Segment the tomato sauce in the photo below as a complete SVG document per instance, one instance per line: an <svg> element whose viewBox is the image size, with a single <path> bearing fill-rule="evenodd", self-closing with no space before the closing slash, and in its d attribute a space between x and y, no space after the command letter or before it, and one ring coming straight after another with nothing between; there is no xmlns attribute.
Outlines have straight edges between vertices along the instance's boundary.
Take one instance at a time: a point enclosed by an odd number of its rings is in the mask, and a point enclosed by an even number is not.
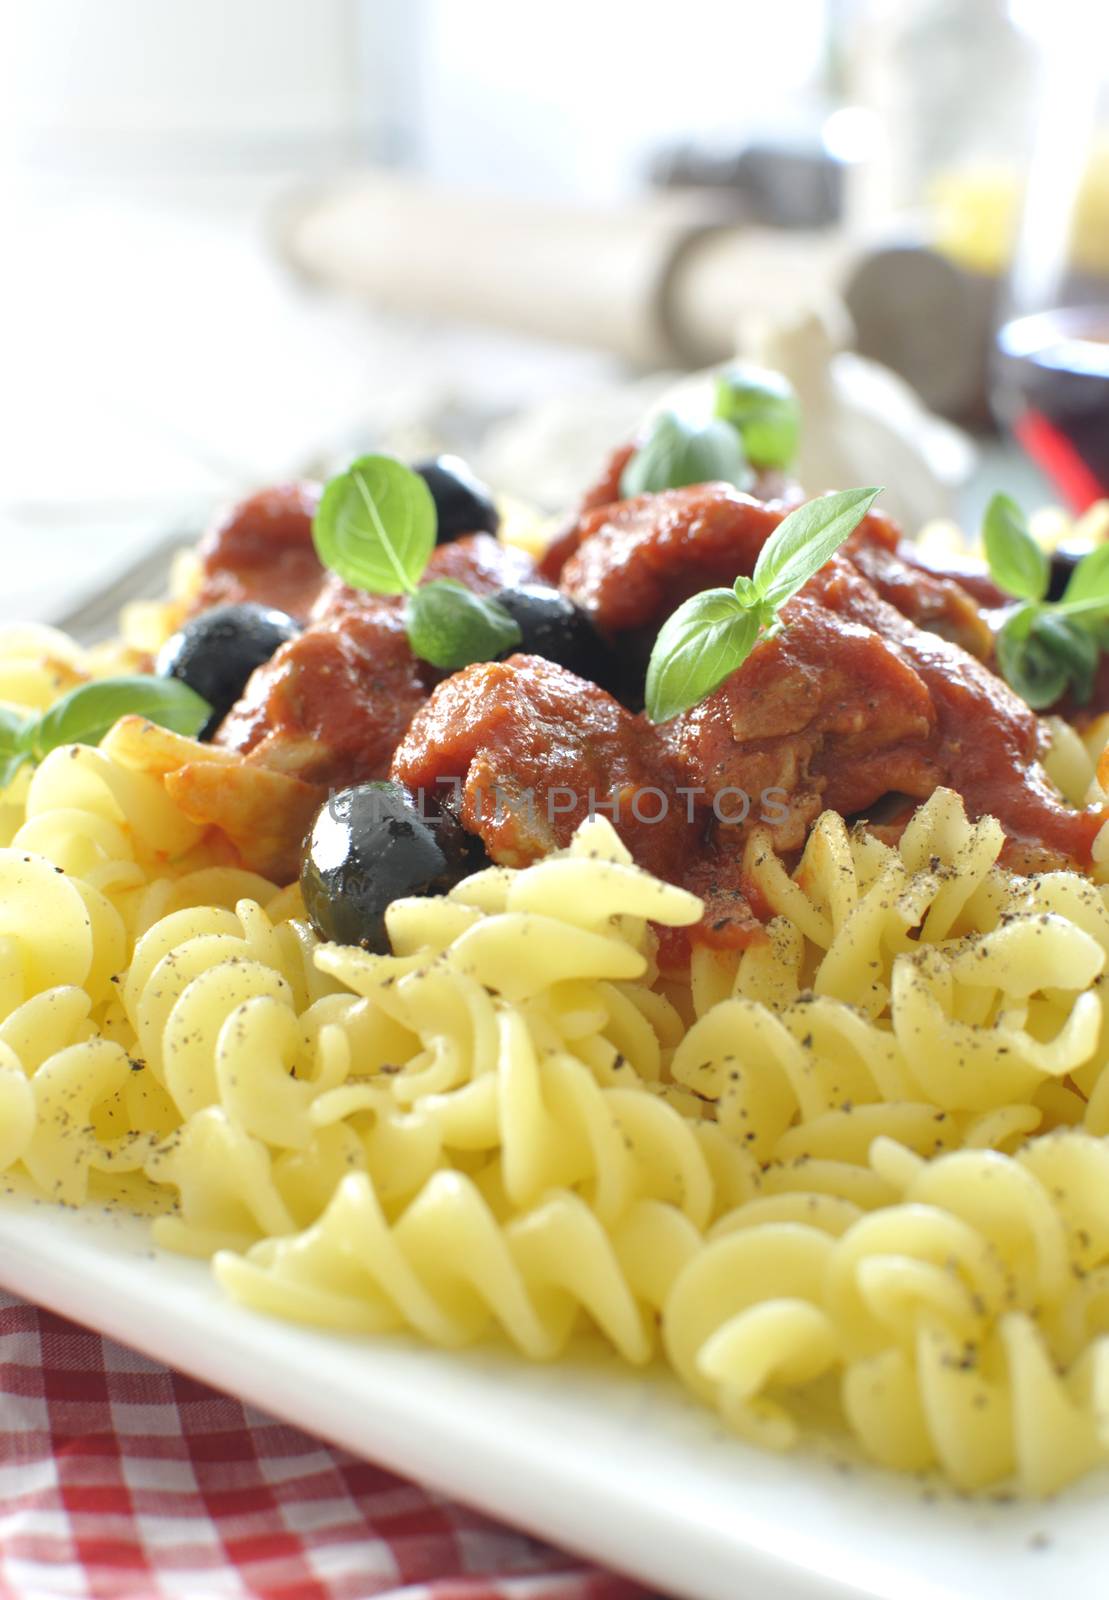
<svg viewBox="0 0 1109 1600"><path fill-rule="evenodd" d="M404 625L404 597L369 595L320 570L309 609L310 625L253 674L243 695L218 730L217 742L305 780L327 786L344 786L385 776L396 745L441 673L412 655ZM421 582L448 577L481 594L492 594L507 584L529 581L535 569L530 557L482 532L435 548ZM259 599L267 590L266 578L245 567L238 576L247 598Z"/></svg>
<svg viewBox="0 0 1109 1600"><path fill-rule="evenodd" d="M312 541L312 520L319 502L320 486L314 483L296 482L262 490L234 506L207 534L200 545L202 585L192 609L199 612L221 604L255 602L275 607L302 621L307 618L325 576Z"/></svg>
<svg viewBox="0 0 1109 1600"><path fill-rule="evenodd" d="M684 812L671 762L652 726L623 708L608 693L544 658L516 654L503 663L479 663L463 669L441 684L413 719L393 758L391 776L413 789L459 795L461 821L482 838L495 861L519 866L569 842L577 826L593 811L610 818L638 861L665 878L686 849Z"/></svg>
<svg viewBox="0 0 1109 1600"><path fill-rule="evenodd" d="M992 641L988 611L1001 597L981 573L973 594L957 575L926 568L889 520L875 512L783 612L784 628L699 705L658 728L576 675L535 655L475 664L447 678L412 656L404 629L404 599L357 593L321 570L310 543L315 488L290 484L244 501L204 542L204 601L257 599L310 619L309 626L255 674L216 737L260 763L319 786L341 786L384 775L447 799L498 862L519 866L565 844L590 812L607 815L642 866L703 896L707 912L692 937L717 946L742 946L762 936L761 907L742 877L743 841L752 822L762 821L787 859L800 851L815 816L829 806L852 818L923 800L942 784L958 790L972 816L997 815L1007 832L1007 859L1020 870L1088 863L1103 812L1068 809L1042 772L1045 726L991 669ZM615 455L542 567L625 653L647 650L660 624L687 595L752 572L763 544L790 507L715 483L619 501L619 480L631 447ZM481 533L436 548L423 580L448 576L485 595L536 576L529 557ZM746 796L747 815L735 821L737 794Z"/></svg>
<svg viewBox="0 0 1109 1600"><path fill-rule="evenodd" d="M720 483L640 496L589 512L575 523L576 547L567 555L561 570L561 588L592 614L598 626L609 634L659 625L681 601L707 587L729 586L737 575L751 575L764 542L794 505L785 501L763 501ZM889 518L872 511L845 546L843 551L885 599L922 627L942 634L983 660L992 656L993 635L980 605L955 579L923 567Z"/></svg>
<svg viewBox="0 0 1109 1600"><path fill-rule="evenodd" d="M495 536L483 532L463 537L438 546L433 551L420 581L424 583L445 579L461 583L473 593L489 597L502 588L531 581L535 575L535 562L524 550L501 543ZM325 621L347 612L374 606L378 597L351 588L333 573L326 573L309 612L311 621Z"/></svg>
<svg viewBox="0 0 1109 1600"><path fill-rule="evenodd" d="M280 648L268 663L254 673L243 696L219 728L216 743L253 755L256 760L319 786L342 786L386 775L395 746L432 686L423 664L412 655L405 632L402 600L379 596L375 603L317 624Z"/></svg>

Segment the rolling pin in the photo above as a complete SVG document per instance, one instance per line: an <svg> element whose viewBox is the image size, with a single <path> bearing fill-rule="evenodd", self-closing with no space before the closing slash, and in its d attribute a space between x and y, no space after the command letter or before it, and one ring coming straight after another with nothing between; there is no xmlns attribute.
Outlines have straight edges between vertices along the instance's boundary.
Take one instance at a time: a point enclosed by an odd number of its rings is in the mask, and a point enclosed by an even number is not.
<svg viewBox="0 0 1109 1600"><path fill-rule="evenodd" d="M371 172L353 176L286 204L278 219L278 246L286 261L308 279L355 293L379 308L415 316L474 323L611 352L639 369L707 367L759 342L759 331L841 300L855 323L857 349L903 377L934 411L955 420L984 421L987 360L996 294L994 280L965 271L913 234L864 240L837 230L786 231L746 225L705 191L665 191L605 212L461 192L389 174Z"/></svg>
<svg viewBox="0 0 1109 1600"><path fill-rule="evenodd" d="M334 185L287 208L279 220L278 244L286 260L309 279L356 293L380 308L420 316L489 324L525 334L606 350L641 368L702 366L735 353L737 329L748 315L795 311L797 304L824 300L844 254L844 241L832 233L800 234L745 227L703 195L668 193L605 212L470 194L383 174L366 174Z"/></svg>

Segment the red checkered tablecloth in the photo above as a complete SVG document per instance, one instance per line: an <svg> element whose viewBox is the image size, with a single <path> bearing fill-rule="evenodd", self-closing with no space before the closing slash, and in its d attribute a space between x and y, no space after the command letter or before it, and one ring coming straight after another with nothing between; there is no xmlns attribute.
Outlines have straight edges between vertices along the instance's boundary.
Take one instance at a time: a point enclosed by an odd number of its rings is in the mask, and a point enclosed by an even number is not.
<svg viewBox="0 0 1109 1600"><path fill-rule="evenodd" d="M642 1590L319 1441L79 1327L0 1293L0 1600L51 1600L55 1597L158 1600L364 1600L644 1600Z"/></svg>

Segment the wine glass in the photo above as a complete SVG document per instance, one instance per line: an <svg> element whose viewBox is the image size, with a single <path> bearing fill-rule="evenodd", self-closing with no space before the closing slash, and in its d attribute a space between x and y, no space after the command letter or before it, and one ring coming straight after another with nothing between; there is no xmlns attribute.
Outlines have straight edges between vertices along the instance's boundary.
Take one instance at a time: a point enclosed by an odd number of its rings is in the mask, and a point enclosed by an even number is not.
<svg viewBox="0 0 1109 1600"><path fill-rule="evenodd" d="M1051 13L1034 8L1042 23L1043 79L1035 145L995 353L992 394L996 415L1077 514L1109 493L1109 20L1100 7L1060 1Z"/></svg>

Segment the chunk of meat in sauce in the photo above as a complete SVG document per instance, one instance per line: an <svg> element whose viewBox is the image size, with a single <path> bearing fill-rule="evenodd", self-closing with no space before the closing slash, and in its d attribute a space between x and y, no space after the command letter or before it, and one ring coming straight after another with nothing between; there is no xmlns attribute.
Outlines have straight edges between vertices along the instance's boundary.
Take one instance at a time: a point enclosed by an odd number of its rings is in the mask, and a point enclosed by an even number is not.
<svg viewBox="0 0 1109 1600"><path fill-rule="evenodd" d="M203 581L192 608L195 613L226 603L255 602L275 607L302 621L307 618L325 575L312 541L312 523L321 492L318 483L298 482L265 489L235 505L206 535L199 546Z"/></svg>
<svg viewBox="0 0 1109 1600"><path fill-rule="evenodd" d="M252 674L243 696L217 730L216 743L252 755L256 761L316 784L338 787L385 776L396 744L431 686L408 644L401 598L362 596L367 603L307 628L299 637L280 647L271 660Z"/></svg>
<svg viewBox="0 0 1109 1600"><path fill-rule="evenodd" d="M768 786L787 790L789 815L772 829L780 849L800 848L808 825L827 805L847 815L863 812L891 791L923 800L940 784L959 790L971 816L995 815L1006 828L1012 865L1088 864L1101 813L1069 811L1057 797L1039 764L1042 724L991 670L947 640L917 627L879 596L848 560L837 556L784 609L785 630L758 645L744 665L702 703L664 726L663 734L689 785L702 785L710 795L729 787L760 795Z"/></svg>
<svg viewBox="0 0 1109 1600"><path fill-rule="evenodd" d="M395 754L391 776L415 789L430 791L456 781L461 783L459 816L466 827L481 836L494 861L520 866L568 843L577 825L589 815L591 798L599 814L608 815L639 861L666 877L683 854L684 806L677 796L671 764L652 727L630 713L603 690L544 658L517 654L502 663L479 663L466 668L441 684L415 718Z"/></svg>
<svg viewBox="0 0 1109 1600"><path fill-rule="evenodd" d="M633 441L616 447L607 458L599 476L582 494L577 510L579 515L622 499L621 480L625 469L638 447L637 442Z"/></svg>
<svg viewBox="0 0 1109 1600"><path fill-rule="evenodd" d="M504 544L494 536L481 531L435 547L420 583L451 578L478 595L491 596L502 588L534 581L536 570L532 557L520 548ZM327 620L349 611L372 607L377 598L349 587L335 574L328 572L309 615L312 622Z"/></svg>
<svg viewBox="0 0 1109 1600"><path fill-rule="evenodd" d="M610 634L659 625L684 599L706 587L731 581L740 573L750 573L764 543L785 514L782 508L763 504L724 485L705 485L637 497L600 509L581 518L579 546L563 568L559 587L589 612L599 627Z"/></svg>
<svg viewBox="0 0 1109 1600"><path fill-rule="evenodd" d="M1018 870L1037 870L1062 864L1090 865L1093 841L1107 814L1100 808L1074 812L1063 804L1039 763L1049 738L1042 721L993 670L941 636L913 625L843 563L834 562L814 577L807 589L843 617L873 628L925 684L936 711L936 732L930 744L944 781L961 794L971 816L993 815L1002 822L1010 841L1006 859Z"/></svg>
<svg viewBox="0 0 1109 1600"><path fill-rule="evenodd" d="M706 901L705 916L692 935L700 941L735 946L764 936L762 927L746 903L741 886L742 856L737 829L726 827L718 844L712 819L679 791L674 765L655 728L594 685L542 658L517 654L504 663L474 664L441 684L414 719L394 758L391 775L414 790L457 789L462 824L481 837L493 861L519 867L565 845L592 809L609 818L637 861L655 874L674 882L688 881ZM689 945L684 929L669 946L671 957Z"/></svg>
<svg viewBox="0 0 1109 1600"><path fill-rule="evenodd" d="M557 583L565 562L581 542L580 523L583 515L621 499L620 482L625 467L636 450L634 442L619 447L610 454L597 481L586 490L575 509L552 539L540 559L539 572L548 582Z"/></svg>
<svg viewBox="0 0 1109 1600"><path fill-rule="evenodd" d="M747 794L753 809L763 810L762 796L771 796L775 814L788 810L773 829L778 849L801 848L810 825L827 805L851 816L890 791L927 795L943 777L927 746L937 722L926 684L872 628L843 618L805 591L783 609L784 631L758 645L745 664L708 698L659 729L678 763L685 783L724 805L727 792Z"/></svg>
<svg viewBox="0 0 1109 1600"><path fill-rule="evenodd" d="M385 776L395 747L440 674L412 654L405 629L403 597L376 596L347 588L336 578L324 585L313 608L313 623L252 675L242 696L217 731L218 744L251 755L259 762L317 784L343 786ZM527 581L534 571L530 556L479 533L435 549L422 581L451 576L482 595L492 593L507 584Z"/></svg>
<svg viewBox="0 0 1109 1600"><path fill-rule="evenodd" d="M994 653L993 632L981 609L983 605L1003 605L1007 598L983 575L971 592L976 580L930 567L919 559L911 542L903 538L894 523L882 514L872 511L843 547L843 553L885 601L921 628L954 642L980 660L989 661Z"/></svg>
<svg viewBox="0 0 1109 1600"><path fill-rule="evenodd" d="M579 520L579 544L562 569L561 586L608 634L659 626L682 601L705 587L730 584L738 574L750 575L764 543L792 507L784 502L763 502L723 484L707 484L642 496L599 509ZM984 659L992 652L992 635L976 601L955 582L907 562L909 549L888 519L878 513L869 514L843 550L892 604L923 626L938 631Z"/></svg>
<svg viewBox="0 0 1109 1600"><path fill-rule="evenodd" d="M634 442L619 447L611 453L599 477L585 492L574 511L555 535L540 559L539 569L543 577L553 583L558 581L567 560L590 533L586 521L589 513L623 500L620 484L624 469L638 447ZM759 501L780 501L791 506L800 502L804 497L798 485L776 470L763 470L757 473L751 493Z"/></svg>

